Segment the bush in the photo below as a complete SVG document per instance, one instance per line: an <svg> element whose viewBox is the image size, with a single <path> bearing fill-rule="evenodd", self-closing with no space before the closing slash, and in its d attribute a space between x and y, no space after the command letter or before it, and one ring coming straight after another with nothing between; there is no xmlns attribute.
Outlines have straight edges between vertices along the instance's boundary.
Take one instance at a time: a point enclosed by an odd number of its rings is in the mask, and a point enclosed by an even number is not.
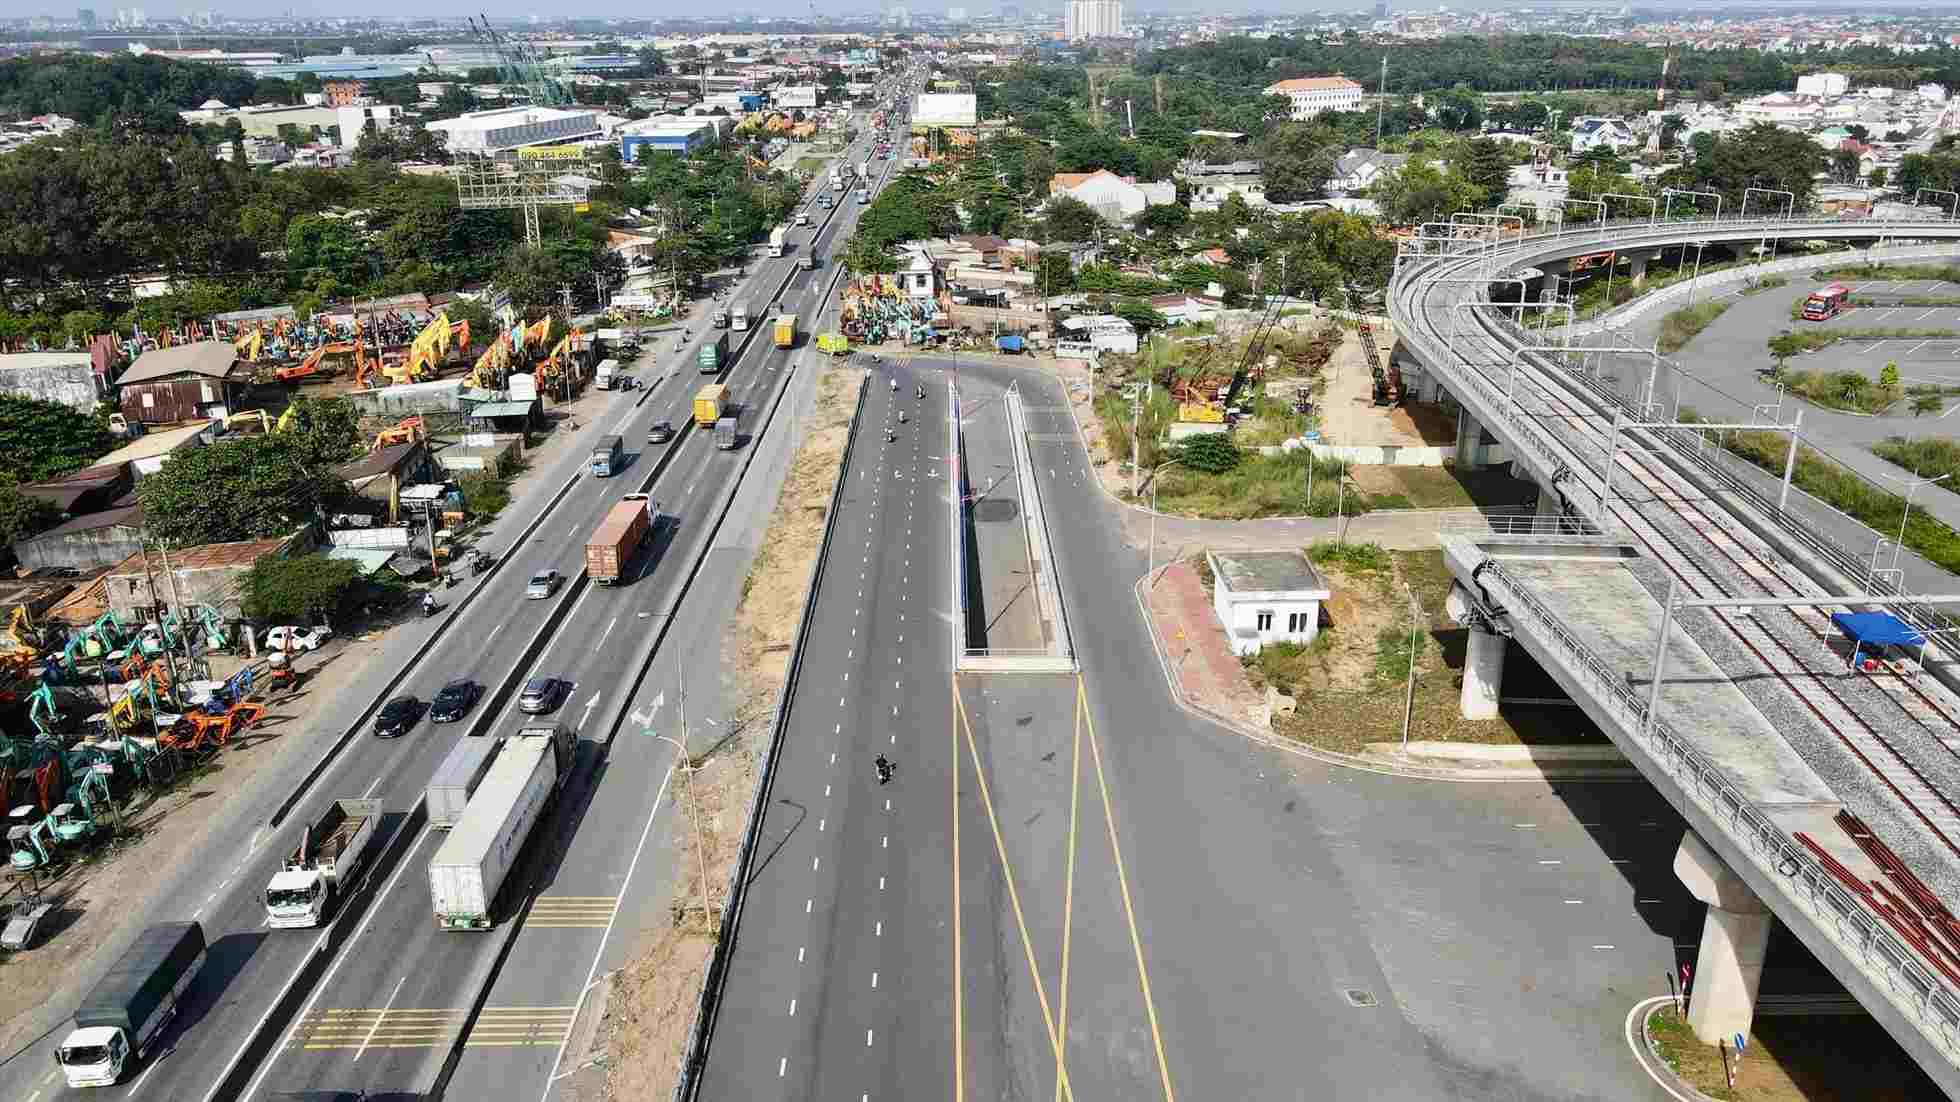
<svg viewBox="0 0 1960 1102"><path fill-rule="evenodd" d="M487 519L501 512L511 501L508 480L485 472L479 472L462 476L459 481L466 509L471 516L480 519Z"/></svg>
<svg viewBox="0 0 1960 1102"><path fill-rule="evenodd" d="M1243 456L1227 433L1206 433L1186 438L1179 449L1178 459L1186 468L1208 474L1225 474L1237 468Z"/></svg>
<svg viewBox="0 0 1960 1102"><path fill-rule="evenodd" d="M310 622L347 611L360 600L363 587L358 565L316 553L291 557L269 557L255 564L244 576L242 609L247 618L262 622Z"/></svg>
<svg viewBox="0 0 1960 1102"><path fill-rule="evenodd" d="M1676 310L1666 315L1661 322L1659 340L1659 351L1663 354L1672 354L1683 347L1728 309L1729 304L1725 302L1704 302Z"/></svg>
<svg viewBox="0 0 1960 1102"><path fill-rule="evenodd" d="M1322 540L1306 547L1306 553L1312 562L1336 565L1355 573L1370 574L1388 571L1392 567L1391 555L1377 543L1342 543Z"/></svg>

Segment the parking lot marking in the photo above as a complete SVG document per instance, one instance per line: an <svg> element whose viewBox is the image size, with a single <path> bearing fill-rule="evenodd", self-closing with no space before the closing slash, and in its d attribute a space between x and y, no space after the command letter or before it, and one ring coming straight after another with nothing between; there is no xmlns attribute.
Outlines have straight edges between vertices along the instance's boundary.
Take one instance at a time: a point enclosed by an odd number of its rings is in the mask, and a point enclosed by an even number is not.
<svg viewBox="0 0 1960 1102"><path fill-rule="evenodd" d="M1932 316L1938 312L1938 308L1934 308L1928 310L1923 314L1914 319L1916 321L1922 321Z"/></svg>

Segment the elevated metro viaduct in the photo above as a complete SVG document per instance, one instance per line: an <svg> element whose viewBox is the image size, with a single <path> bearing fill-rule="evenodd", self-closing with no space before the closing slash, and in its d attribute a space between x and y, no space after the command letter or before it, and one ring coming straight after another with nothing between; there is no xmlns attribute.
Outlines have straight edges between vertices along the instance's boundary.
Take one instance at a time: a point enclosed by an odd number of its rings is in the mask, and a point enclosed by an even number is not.
<svg viewBox="0 0 1960 1102"><path fill-rule="evenodd" d="M1473 628L1462 683L1465 715L1494 715L1508 643L1525 646L1692 826L1677 855L1676 873L1709 908L1697 962L1691 1024L1708 1044L1749 1029L1772 917L1784 923L1951 1096L1960 1097L1960 979L1835 873L1840 869L1870 883L1885 873L1831 824L1844 801L1677 620L1670 624L1653 592L1657 569L1719 589L1707 548L1683 542L1663 511L1692 493L1707 541L1745 537L1777 557L1788 598L1866 595L1935 641L1924 659L1928 686L1941 693L1960 688L1960 671L1949 656L1952 621L1904 591L1903 580L1790 518L1776 502L1699 456L1688 434L1654 428L1653 390L1628 398L1571 366L1571 357L1537 350L1566 338L1520 327L1516 319L1545 307L1461 309L1464 304L1505 300L1533 304L1575 258L1610 250L1645 258L1685 245L1754 247L1767 241L1823 239L1865 244L1960 241L1960 223L1783 219L1617 222L1534 235L1498 230L1488 215L1428 228L1398 258L1387 301L1403 348L1462 408L1460 455L1477 456L1488 434L1504 446L1510 463L1541 486L1540 515L1493 539L1444 534L1444 552L1459 583L1451 610ZM1894 790L1917 814L1910 788Z"/></svg>

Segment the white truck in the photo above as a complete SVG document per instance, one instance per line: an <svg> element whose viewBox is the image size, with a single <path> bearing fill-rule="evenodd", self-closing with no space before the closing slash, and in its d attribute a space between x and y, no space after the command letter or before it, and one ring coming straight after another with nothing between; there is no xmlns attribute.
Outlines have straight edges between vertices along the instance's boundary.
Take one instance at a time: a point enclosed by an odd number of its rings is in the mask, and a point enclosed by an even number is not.
<svg viewBox="0 0 1960 1102"><path fill-rule="evenodd" d="M531 832L562 787L575 757L577 736L569 727L560 724L521 729L511 737L474 793L462 817L428 865L433 917L442 930L489 930L494 924L492 909Z"/></svg>
<svg viewBox="0 0 1960 1102"><path fill-rule="evenodd" d="M610 390L614 388L615 380L619 374L619 363L617 359L611 358L601 359L596 367L594 379L595 387L600 390Z"/></svg>
<svg viewBox="0 0 1960 1102"><path fill-rule="evenodd" d="M199 922L160 923L144 930L82 1001L74 1014L74 1028L59 1044L54 1055L69 1088L109 1086L119 1082L145 1054L177 1010L183 994L195 979L206 960L206 943Z"/></svg>
<svg viewBox="0 0 1960 1102"><path fill-rule="evenodd" d="M787 228L783 226L777 226L772 229L769 240L769 248L768 255L773 258L779 258L785 255L787 236Z"/></svg>
<svg viewBox="0 0 1960 1102"><path fill-rule="evenodd" d="M498 738L462 737L437 768L425 793L425 806L429 827L439 830L449 831L460 821L469 801L505 741Z"/></svg>
<svg viewBox="0 0 1960 1102"><path fill-rule="evenodd" d="M268 884L264 894L268 927L280 929L319 927L332 908L335 895L349 884L365 859L383 810L379 799L344 798L337 801L318 822L304 826L298 845Z"/></svg>

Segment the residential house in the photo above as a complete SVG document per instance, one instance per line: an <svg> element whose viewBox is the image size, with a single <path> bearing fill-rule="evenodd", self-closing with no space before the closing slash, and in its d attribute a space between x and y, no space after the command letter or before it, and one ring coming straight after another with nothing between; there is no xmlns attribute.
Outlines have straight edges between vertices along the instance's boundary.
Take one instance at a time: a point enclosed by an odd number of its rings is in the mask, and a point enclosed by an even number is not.
<svg viewBox="0 0 1960 1102"><path fill-rule="evenodd" d="M1330 194L1345 195L1365 191L1381 179L1399 169L1409 158L1407 154L1386 153L1371 149L1355 149L1349 151L1336 160L1333 176L1327 182L1327 189Z"/></svg>
<svg viewBox="0 0 1960 1102"><path fill-rule="evenodd" d="M154 616L159 608L210 605L228 620L241 619L242 583L245 574L260 560L304 549L304 533L299 532L283 537L203 545L171 550L167 569L159 555L132 554L111 568L105 576L105 596L109 609L125 620L139 622Z"/></svg>
<svg viewBox="0 0 1960 1102"><path fill-rule="evenodd" d="M130 504L76 516L47 531L16 541L12 546L16 559L27 569L69 569L93 571L117 564L140 552L143 545L144 519L140 504Z"/></svg>
<svg viewBox="0 0 1960 1102"><path fill-rule="evenodd" d="M242 408L250 383L250 365L240 359L231 343L223 341L201 341L144 352L115 382L120 392L122 413L128 421L149 424L167 424L181 421L219 419Z"/></svg>
<svg viewBox="0 0 1960 1102"><path fill-rule="evenodd" d="M1230 196L1238 195L1252 208L1259 209L1270 205L1266 197L1263 176L1258 173L1255 165L1255 171L1249 174L1229 173L1208 173L1187 179L1190 195L1190 209L1195 212L1217 211Z"/></svg>
<svg viewBox="0 0 1960 1102"><path fill-rule="evenodd" d="M1195 296L1186 293L1179 292L1154 296L1147 300L1150 307L1163 316L1169 324L1173 326L1215 320L1223 310L1223 302L1214 298Z"/></svg>
<svg viewBox="0 0 1960 1102"><path fill-rule="evenodd" d="M443 480L425 440L413 440L384 447L335 468L335 474L345 482L356 496L380 506L385 512L387 523L394 524L400 521L400 492L406 486Z"/></svg>
<svg viewBox="0 0 1960 1102"><path fill-rule="evenodd" d="M1162 205L1175 202L1175 184L1168 182L1138 184L1133 177L1117 176L1104 168L1088 173L1058 173L1049 180L1050 196L1068 196L1086 204L1106 220L1113 222L1123 221L1143 211L1148 205Z"/></svg>
<svg viewBox="0 0 1960 1102"><path fill-rule="evenodd" d="M69 517L102 511L113 506L134 490L132 474L126 463L97 464L36 482L20 484L17 489L21 495L48 502Z"/></svg>
<svg viewBox="0 0 1960 1102"><path fill-rule="evenodd" d="M128 444L96 459L95 467L128 466L133 481L138 482L159 470L172 457L186 450L211 444L216 438L219 426L209 421L199 421L194 423L146 432L132 439Z"/></svg>
<svg viewBox="0 0 1960 1102"><path fill-rule="evenodd" d="M1221 247L1213 246L1192 254L1188 259L1191 263L1202 264L1217 267L1226 267L1231 265L1231 259L1226 250Z"/></svg>
<svg viewBox="0 0 1960 1102"><path fill-rule="evenodd" d="M1355 110L1361 106L1363 91L1361 84L1338 74L1330 77L1310 77L1282 80L1266 87L1265 94L1283 96L1289 101L1291 119L1304 122L1325 111Z"/></svg>
<svg viewBox="0 0 1960 1102"><path fill-rule="evenodd" d="M1615 153L1636 147L1641 141L1623 120L1593 116L1583 116L1574 120L1571 129L1571 153L1578 155L1603 148Z"/></svg>
<svg viewBox="0 0 1960 1102"><path fill-rule="evenodd" d="M83 350L71 352L31 352L0 354L0 392L51 402L57 402L83 412L91 412L108 396L108 388L95 366L90 351Z"/></svg>
<svg viewBox="0 0 1960 1102"><path fill-rule="evenodd" d="M981 267L1001 267L1004 252L1009 248L1009 241L994 235L958 235L950 240L965 245L977 258Z"/></svg>

